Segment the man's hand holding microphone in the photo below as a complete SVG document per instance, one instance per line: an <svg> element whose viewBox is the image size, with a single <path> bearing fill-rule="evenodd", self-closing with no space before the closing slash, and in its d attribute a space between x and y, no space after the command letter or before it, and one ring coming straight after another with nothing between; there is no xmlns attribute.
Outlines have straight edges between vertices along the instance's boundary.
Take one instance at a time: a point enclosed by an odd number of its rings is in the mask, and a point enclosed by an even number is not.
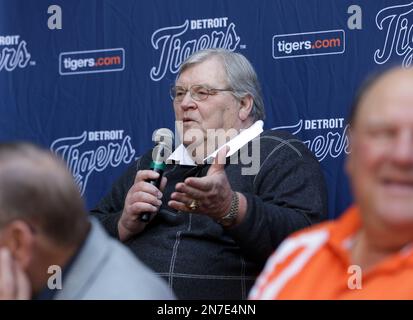
<svg viewBox="0 0 413 320"><path fill-rule="evenodd" d="M155 131L153 138L157 144L153 150L152 157L151 170L139 170L136 175L134 183L127 193L122 214L118 224L119 240L124 241L143 231L146 226L156 215L162 203L162 194L167 182L167 178L162 176L165 166L165 162L171 152L172 146L173 134L169 129L163 128Z"/></svg>

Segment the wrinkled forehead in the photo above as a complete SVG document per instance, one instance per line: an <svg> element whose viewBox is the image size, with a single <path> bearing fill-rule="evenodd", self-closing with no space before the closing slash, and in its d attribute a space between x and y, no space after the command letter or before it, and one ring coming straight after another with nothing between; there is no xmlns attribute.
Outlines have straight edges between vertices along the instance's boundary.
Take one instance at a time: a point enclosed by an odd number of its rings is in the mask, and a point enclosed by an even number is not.
<svg viewBox="0 0 413 320"><path fill-rule="evenodd" d="M227 78L224 66L222 60L217 57L211 57L203 61L190 64L185 67L180 73L176 81L176 85L186 85L203 84L215 86L218 85L222 85L227 83Z"/></svg>
<svg viewBox="0 0 413 320"><path fill-rule="evenodd" d="M395 122L393 124L411 123L413 125L413 70L396 69L385 74L376 81L365 93L360 101L355 120L355 125L369 123L373 121L379 121L385 123Z"/></svg>

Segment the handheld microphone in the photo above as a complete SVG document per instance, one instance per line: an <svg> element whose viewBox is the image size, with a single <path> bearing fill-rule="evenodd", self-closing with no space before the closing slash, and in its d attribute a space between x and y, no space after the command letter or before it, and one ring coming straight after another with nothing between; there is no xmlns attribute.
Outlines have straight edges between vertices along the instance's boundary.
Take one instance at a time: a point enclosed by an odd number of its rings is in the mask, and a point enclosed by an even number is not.
<svg viewBox="0 0 413 320"><path fill-rule="evenodd" d="M172 131L166 128L162 128L155 131L153 135L153 141L157 142L157 144L154 148L152 152L152 160L150 166L152 170L159 173L159 178L152 180L148 180L149 183L153 185L159 189L161 183L164 170L166 166L165 161L171 155L173 135ZM151 213L145 212L139 216L139 220L146 223L150 221Z"/></svg>

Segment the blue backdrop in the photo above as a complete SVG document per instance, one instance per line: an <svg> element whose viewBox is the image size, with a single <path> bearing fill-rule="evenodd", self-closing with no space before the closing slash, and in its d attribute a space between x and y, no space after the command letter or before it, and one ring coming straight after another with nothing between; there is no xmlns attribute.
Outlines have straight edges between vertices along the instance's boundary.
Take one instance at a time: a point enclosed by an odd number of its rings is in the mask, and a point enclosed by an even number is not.
<svg viewBox="0 0 413 320"><path fill-rule="evenodd" d="M363 78L373 70L390 63L411 65L413 49L413 2L402 0L257 0L158 0L144 1L122 0L0 0L0 140L29 140L54 150L65 158L90 208L108 191L112 183L128 165L152 145L151 139L153 131L161 126L173 129L174 117L168 90L175 77L178 66L193 51L212 46L223 47L243 53L254 65L261 80L267 114L265 128L285 128L300 137L314 153L322 164L329 190L329 217L338 216L352 201L343 167L347 146L345 119L355 91ZM51 5L58 5L61 10L62 29L50 29L48 23L55 18L48 10Z"/></svg>

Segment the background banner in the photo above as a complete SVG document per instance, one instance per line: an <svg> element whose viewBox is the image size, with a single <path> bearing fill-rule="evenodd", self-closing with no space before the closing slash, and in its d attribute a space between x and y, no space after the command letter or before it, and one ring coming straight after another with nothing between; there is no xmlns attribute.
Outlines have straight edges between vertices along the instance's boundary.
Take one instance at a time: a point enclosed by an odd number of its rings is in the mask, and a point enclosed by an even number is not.
<svg viewBox="0 0 413 320"><path fill-rule="evenodd" d="M263 88L266 111L265 128L282 128L293 133L305 142L321 163L329 189L329 217L337 217L352 201L343 163L348 149L346 118L356 89L368 73L389 64L411 65L413 56L413 2L401 0L261 0L257 1L241 0L157 0L145 1L123 0L0 0L0 141L28 140L49 148L62 155L67 162L90 208L109 190L114 180L140 155L152 146L152 133L156 128L174 126L173 108L168 92L181 62L194 51L210 47L221 47L243 53L255 66Z"/></svg>

